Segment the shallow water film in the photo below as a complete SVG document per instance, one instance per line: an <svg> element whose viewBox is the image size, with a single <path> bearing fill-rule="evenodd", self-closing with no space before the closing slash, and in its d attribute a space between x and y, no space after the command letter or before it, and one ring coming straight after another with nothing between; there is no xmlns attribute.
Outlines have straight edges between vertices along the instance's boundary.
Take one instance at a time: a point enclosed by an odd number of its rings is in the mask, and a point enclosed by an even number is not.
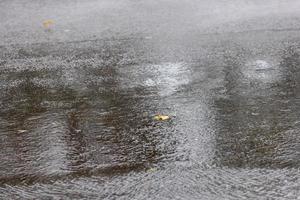
<svg viewBox="0 0 300 200"><path fill-rule="evenodd" d="M83 1L1 0L0 6L0 199L205 199L300 199L300 5L298 1L218 0L121 0Z"/></svg>

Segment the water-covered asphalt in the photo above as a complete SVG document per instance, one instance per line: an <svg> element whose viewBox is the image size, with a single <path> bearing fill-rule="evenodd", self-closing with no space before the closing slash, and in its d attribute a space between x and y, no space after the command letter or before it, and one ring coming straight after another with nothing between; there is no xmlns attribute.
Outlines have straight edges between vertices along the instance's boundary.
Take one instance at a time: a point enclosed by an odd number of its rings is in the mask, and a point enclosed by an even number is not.
<svg viewBox="0 0 300 200"><path fill-rule="evenodd" d="M296 1L259 0L246 1L228 0L220 1L164 0L148 1L126 0L99 1L91 0L85 2L72 0L60 1L0 1L0 199L300 199L300 3ZM156 121L153 117L157 114L166 114L172 118L167 121ZM43 21L50 18L54 23L49 30L42 26Z"/></svg>

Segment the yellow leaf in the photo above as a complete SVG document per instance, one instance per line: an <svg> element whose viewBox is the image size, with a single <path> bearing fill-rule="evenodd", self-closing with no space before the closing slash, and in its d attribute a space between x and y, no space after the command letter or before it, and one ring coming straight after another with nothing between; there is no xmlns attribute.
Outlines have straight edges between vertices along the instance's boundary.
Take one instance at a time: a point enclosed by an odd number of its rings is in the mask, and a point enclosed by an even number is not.
<svg viewBox="0 0 300 200"><path fill-rule="evenodd" d="M43 20L43 26L46 28L48 28L55 23L54 22L53 20L45 20L44 22Z"/></svg>
<svg viewBox="0 0 300 200"><path fill-rule="evenodd" d="M153 117L155 118L153 119L161 121L169 120L171 118L169 116L165 115L157 115Z"/></svg>

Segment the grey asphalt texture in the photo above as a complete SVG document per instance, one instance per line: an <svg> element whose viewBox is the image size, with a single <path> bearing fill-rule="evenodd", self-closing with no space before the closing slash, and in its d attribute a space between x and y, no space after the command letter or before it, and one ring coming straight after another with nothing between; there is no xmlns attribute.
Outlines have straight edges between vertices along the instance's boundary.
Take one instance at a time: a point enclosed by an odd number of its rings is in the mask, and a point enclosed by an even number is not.
<svg viewBox="0 0 300 200"><path fill-rule="evenodd" d="M289 0L239 0L144 0L91 0L83 1L1 0L0 6L0 199L300 199L300 193L300 39L300 2ZM171 119L159 122L154 118L157 114L168 115Z"/></svg>

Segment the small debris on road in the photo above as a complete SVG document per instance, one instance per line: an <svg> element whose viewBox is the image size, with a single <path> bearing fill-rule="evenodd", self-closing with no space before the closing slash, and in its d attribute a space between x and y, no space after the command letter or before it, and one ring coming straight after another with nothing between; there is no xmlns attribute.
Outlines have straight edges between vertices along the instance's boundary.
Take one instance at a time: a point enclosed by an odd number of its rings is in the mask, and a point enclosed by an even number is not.
<svg viewBox="0 0 300 200"><path fill-rule="evenodd" d="M43 21L43 24L44 28L49 29L54 23L54 21L52 20L47 20Z"/></svg>
<svg viewBox="0 0 300 200"><path fill-rule="evenodd" d="M170 117L166 115L157 115L153 117L155 118L154 119L159 121L163 121L171 119L170 118Z"/></svg>
<svg viewBox="0 0 300 200"><path fill-rule="evenodd" d="M19 130L17 131L19 134L28 132L28 130Z"/></svg>
<svg viewBox="0 0 300 200"><path fill-rule="evenodd" d="M147 170L147 173L152 173L157 171L157 168L151 168Z"/></svg>

